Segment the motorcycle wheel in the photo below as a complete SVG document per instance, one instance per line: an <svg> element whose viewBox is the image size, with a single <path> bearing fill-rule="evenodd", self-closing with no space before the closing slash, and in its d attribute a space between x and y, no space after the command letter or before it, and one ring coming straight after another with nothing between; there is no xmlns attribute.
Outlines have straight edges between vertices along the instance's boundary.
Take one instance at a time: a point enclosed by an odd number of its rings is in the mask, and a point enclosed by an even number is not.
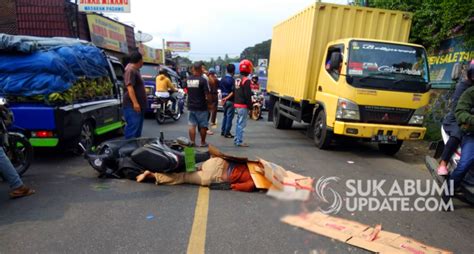
<svg viewBox="0 0 474 254"><path fill-rule="evenodd" d="M179 112L172 114L172 118L174 121L178 121L180 119L181 115L181 113Z"/></svg>
<svg viewBox="0 0 474 254"><path fill-rule="evenodd" d="M157 111L155 117L158 124L164 124L165 120L166 116L165 118L165 112L164 114L163 109L162 111L161 109Z"/></svg>
<svg viewBox="0 0 474 254"><path fill-rule="evenodd" d="M257 121L257 119L258 121L261 115L261 109L258 105L254 105L252 110L251 117L252 119Z"/></svg>
<svg viewBox="0 0 474 254"><path fill-rule="evenodd" d="M6 149L6 153L15 169L16 169L17 173L21 176L27 171L31 164L33 157L33 149L31 145L28 140L24 137L19 135L13 134L9 134L9 145Z"/></svg>

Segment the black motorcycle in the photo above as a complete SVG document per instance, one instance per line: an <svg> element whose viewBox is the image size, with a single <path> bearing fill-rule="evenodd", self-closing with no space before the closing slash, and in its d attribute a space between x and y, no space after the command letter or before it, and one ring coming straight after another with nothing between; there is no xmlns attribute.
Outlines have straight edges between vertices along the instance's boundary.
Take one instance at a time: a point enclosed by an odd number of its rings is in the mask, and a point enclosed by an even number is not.
<svg viewBox="0 0 474 254"><path fill-rule="evenodd" d="M14 121L13 114L10 109L8 109L6 105L6 101L4 98L0 98L0 130L1 140L0 142L6 154L17 171L20 176L26 172L30 166L33 158L33 149L29 141L23 134L15 132L8 131L8 128L11 127Z"/></svg>
<svg viewBox="0 0 474 254"><path fill-rule="evenodd" d="M99 174L99 178L126 178L135 180L136 176L147 170L154 172L170 173L183 172L186 170L184 149L191 143L185 138L179 138L176 140L165 140L162 138L141 138L125 140L116 140L106 141L99 145L95 151L90 151L85 154L85 158L89 163ZM209 152L195 152L195 163L206 161L210 158Z"/></svg>
<svg viewBox="0 0 474 254"><path fill-rule="evenodd" d="M171 118L175 121L179 120L183 111L182 105L184 105L183 101L184 99L184 93L181 88L177 93L177 101L173 109L173 104L169 98L164 98L156 97L154 101L151 105L151 107L153 110L158 124L162 124L167 120L165 119Z"/></svg>

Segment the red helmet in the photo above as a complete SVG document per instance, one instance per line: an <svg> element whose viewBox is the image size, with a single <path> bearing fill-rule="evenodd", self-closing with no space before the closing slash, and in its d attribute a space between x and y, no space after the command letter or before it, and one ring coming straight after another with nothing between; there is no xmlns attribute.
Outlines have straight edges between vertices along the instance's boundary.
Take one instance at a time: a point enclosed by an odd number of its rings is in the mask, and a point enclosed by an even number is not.
<svg viewBox="0 0 474 254"><path fill-rule="evenodd" d="M240 72L248 73L248 74L252 73L253 69L253 63L249 60L245 59L241 61L239 67Z"/></svg>

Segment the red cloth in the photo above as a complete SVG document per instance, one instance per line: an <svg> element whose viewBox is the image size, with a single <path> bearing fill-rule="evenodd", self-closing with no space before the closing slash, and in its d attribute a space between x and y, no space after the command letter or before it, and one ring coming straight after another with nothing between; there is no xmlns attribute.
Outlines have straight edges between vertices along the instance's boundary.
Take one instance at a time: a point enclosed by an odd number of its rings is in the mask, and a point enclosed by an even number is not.
<svg viewBox="0 0 474 254"><path fill-rule="evenodd" d="M238 104L234 103L234 108L247 108L249 107L245 104Z"/></svg>
<svg viewBox="0 0 474 254"><path fill-rule="evenodd" d="M234 190L238 191L249 192L253 191L255 189L255 185L253 181L249 170L247 165L245 164L236 164L234 168L234 169L229 177L229 180L231 184L231 188Z"/></svg>

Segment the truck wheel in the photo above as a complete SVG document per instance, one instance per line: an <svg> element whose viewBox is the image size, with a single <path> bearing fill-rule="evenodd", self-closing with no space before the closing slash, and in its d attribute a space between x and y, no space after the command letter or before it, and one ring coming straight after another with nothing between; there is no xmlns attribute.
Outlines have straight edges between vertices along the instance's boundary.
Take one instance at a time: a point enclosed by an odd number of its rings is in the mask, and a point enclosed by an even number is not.
<svg viewBox="0 0 474 254"><path fill-rule="evenodd" d="M91 150L90 149L93 147L94 143L93 125L92 124L90 121L85 121L87 122L84 122L81 128L81 130L79 142L86 150L86 152Z"/></svg>
<svg viewBox="0 0 474 254"><path fill-rule="evenodd" d="M314 141L317 147L321 149L328 149L331 143L333 135L332 131L328 130L326 122L326 116L324 110L320 110L318 114L314 125Z"/></svg>
<svg viewBox="0 0 474 254"><path fill-rule="evenodd" d="M278 102L276 102L273 108L273 124L276 129L286 129L291 128L293 122L294 121L280 114L280 107Z"/></svg>
<svg viewBox="0 0 474 254"><path fill-rule="evenodd" d="M395 144L380 144L379 142L378 146L380 151L385 154L391 156L395 155L400 149L403 143L403 141L397 141L397 143Z"/></svg>

